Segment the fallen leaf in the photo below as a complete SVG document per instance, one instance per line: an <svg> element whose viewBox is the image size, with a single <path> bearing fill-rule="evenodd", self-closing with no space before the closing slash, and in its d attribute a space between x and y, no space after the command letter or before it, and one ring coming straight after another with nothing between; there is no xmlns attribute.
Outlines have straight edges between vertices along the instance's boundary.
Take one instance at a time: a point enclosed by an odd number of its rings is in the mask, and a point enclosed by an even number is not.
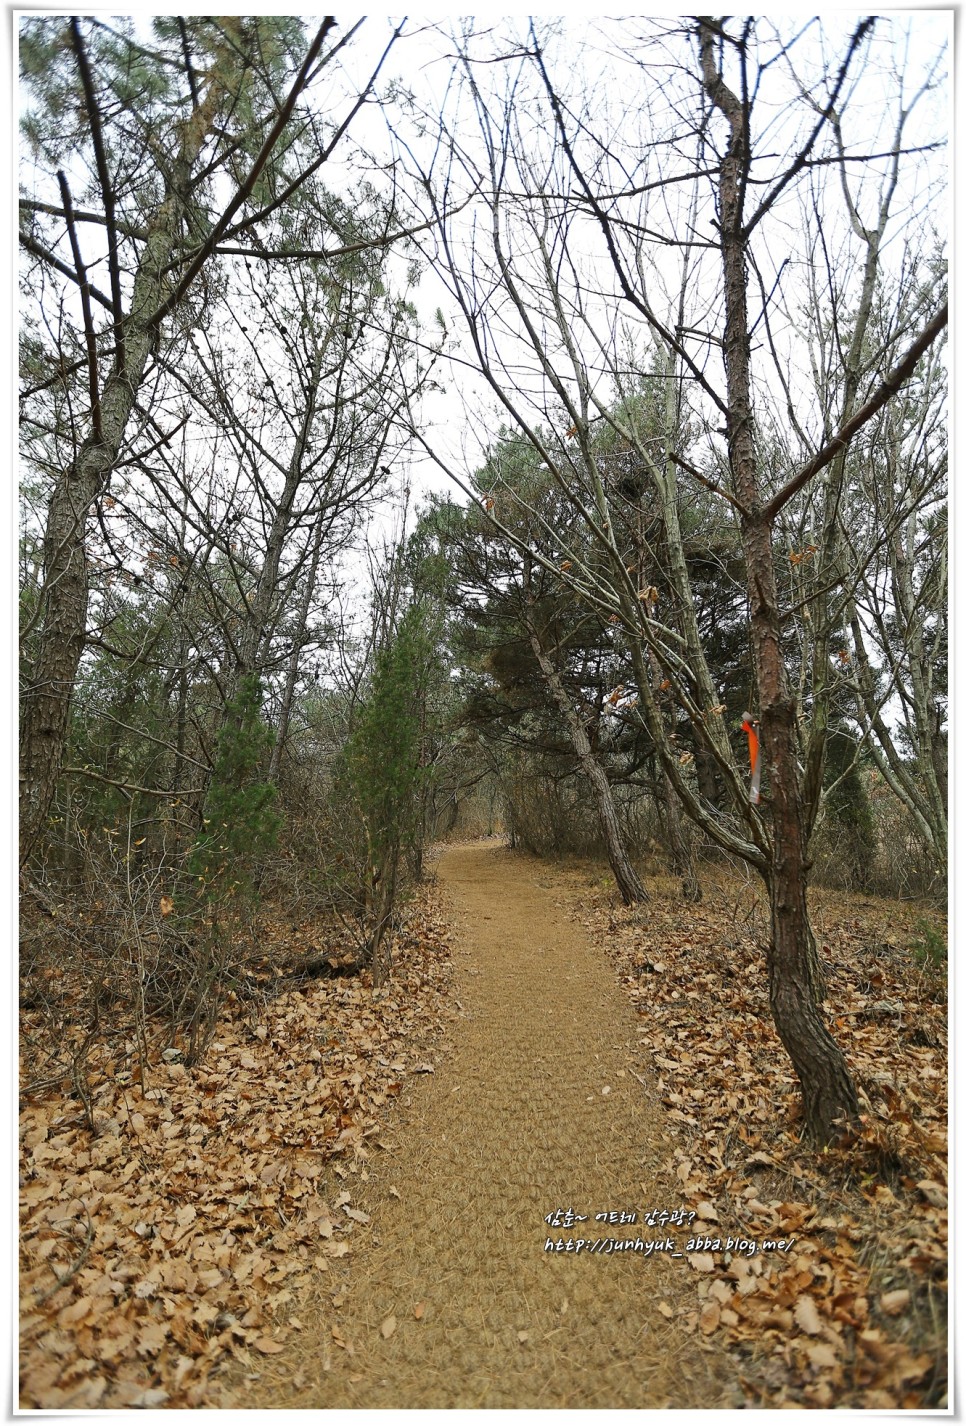
<svg viewBox="0 0 966 1426"><path fill-rule="evenodd" d="M948 1199L946 1191L942 1185L933 1180L924 1179L917 1182L916 1186L931 1205L938 1208L946 1208Z"/></svg>
<svg viewBox="0 0 966 1426"><path fill-rule="evenodd" d="M138 1393L128 1400L127 1404L133 1407L150 1409L161 1406L169 1399L169 1393L163 1389L153 1388Z"/></svg>
<svg viewBox="0 0 966 1426"><path fill-rule="evenodd" d="M814 1301L810 1296L803 1295L796 1302L793 1313L795 1321L802 1330L809 1335L815 1335L821 1331L821 1319Z"/></svg>
<svg viewBox="0 0 966 1426"><path fill-rule="evenodd" d="M817 1369L829 1369L835 1366L838 1360L832 1346L827 1343L813 1343L808 1346L806 1353L810 1364Z"/></svg>
<svg viewBox="0 0 966 1426"><path fill-rule="evenodd" d="M64 1308L58 1315L58 1324L63 1327L74 1325L82 1321L92 1313L96 1305L92 1297L81 1297Z"/></svg>
<svg viewBox="0 0 966 1426"><path fill-rule="evenodd" d="M880 1295L879 1304L883 1312L890 1316L898 1316L909 1304L911 1295L909 1289L898 1289Z"/></svg>
<svg viewBox="0 0 966 1426"><path fill-rule="evenodd" d="M381 1334L385 1340L392 1336L396 1329L397 1325L397 1318L393 1315L391 1315L383 1321L380 1328Z"/></svg>
<svg viewBox="0 0 966 1426"><path fill-rule="evenodd" d="M711 1253L692 1253L687 1255L688 1261L694 1270L703 1273L713 1272L715 1268L714 1258Z"/></svg>
<svg viewBox="0 0 966 1426"><path fill-rule="evenodd" d="M419 1302L413 1306L413 1315L416 1320L421 1320L424 1315L426 1305L425 1302Z"/></svg>
<svg viewBox="0 0 966 1426"><path fill-rule="evenodd" d="M254 1341L252 1345L261 1353L268 1355L282 1353L285 1349L284 1345L269 1337L265 1336L261 1336Z"/></svg>

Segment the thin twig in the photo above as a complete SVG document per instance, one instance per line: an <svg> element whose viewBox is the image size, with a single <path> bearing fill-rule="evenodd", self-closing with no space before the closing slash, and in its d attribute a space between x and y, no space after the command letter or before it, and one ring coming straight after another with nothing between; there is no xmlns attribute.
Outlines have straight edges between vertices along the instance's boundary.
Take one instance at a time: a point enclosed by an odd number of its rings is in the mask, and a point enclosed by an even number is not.
<svg viewBox="0 0 966 1426"><path fill-rule="evenodd" d="M56 1281L54 1285L42 1292L38 1292L36 1296L36 1306L40 1305L46 1301L69 1282L77 1273L87 1260L94 1237L94 1225L89 1211L85 1205L88 1227L84 1244L79 1255L63 1275L59 1274L54 1270Z"/></svg>

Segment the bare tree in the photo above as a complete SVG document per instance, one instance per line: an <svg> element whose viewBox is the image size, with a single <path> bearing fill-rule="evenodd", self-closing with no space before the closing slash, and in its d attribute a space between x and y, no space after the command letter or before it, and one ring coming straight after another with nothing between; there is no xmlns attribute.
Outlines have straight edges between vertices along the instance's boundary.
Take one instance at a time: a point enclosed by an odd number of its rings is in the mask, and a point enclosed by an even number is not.
<svg viewBox="0 0 966 1426"><path fill-rule="evenodd" d="M835 513L844 451L908 381L948 320L940 282L931 289L912 328L896 324L870 363L858 360L899 174L937 146L910 122L911 107L897 87L888 96L904 114L880 147L859 118L847 127L869 73L862 66L876 31L870 19L837 36L837 62L805 31L785 37L768 21L700 19L675 28L619 29L612 47L636 67L636 122L619 83L612 104L568 99L570 87L534 24L515 48L468 31L459 38L457 103L472 108L478 139L445 116L431 161L419 170L440 211L463 191L478 190L478 225L445 224L442 256L481 371L582 519L601 557L591 566L563 550L569 569L556 572L576 594L620 623L634 669L639 708L676 798L709 836L761 872L771 901L770 996L775 1023L800 1080L810 1134L825 1143L859 1117L855 1086L821 1013L823 979L807 915L808 843L820 799L829 641L843 584L853 587L870 552L847 554ZM727 734L674 518L680 499L676 470L721 501L740 543L767 787L761 804L750 798ZM819 386L819 430L781 313L808 296L796 285L798 269L810 273L816 254L789 248L788 223L802 187L820 200L823 239L860 244L864 260L835 264L842 281L830 294L838 310L854 305L859 346L838 342ZM790 668L788 589L779 551L784 522L824 471L823 585L810 590L822 629L809 651L819 706L814 733L803 737L800 716L811 703L811 673ZM669 548L663 590L642 587L622 548L617 512L594 423L608 424L639 455ZM685 396L655 447L632 432L619 404L634 333L666 360L666 380ZM655 664L720 776L726 803L711 806L679 753L654 689ZM791 465L765 466L766 441L785 426L804 441ZM881 178L873 222L858 218L857 172ZM557 148L539 137L541 93ZM764 137L768 102L783 114ZM641 92L661 96L641 106Z"/></svg>
<svg viewBox="0 0 966 1426"><path fill-rule="evenodd" d="M936 345L914 381L879 415L862 447L854 478L876 536L875 556L863 566L860 579L847 582L842 639L830 660L877 772L907 810L934 875L944 876L948 839L947 633L948 525L946 507L946 444L943 355ZM847 531L850 545L862 536L856 520Z"/></svg>
<svg viewBox="0 0 966 1426"><path fill-rule="evenodd" d="M614 682L593 684L614 670L611 627L576 606L568 590L560 585L553 561L553 549L573 537L573 520L552 483L533 469L528 448L517 441L514 448L493 451L476 480L499 494L487 498L500 512L496 522L472 509L457 523L455 512L444 526L446 545L452 564L453 599L459 603L461 620L478 628L491 645L485 656L490 681L505 684L508 697L527 690L519 710L523 720L537 711L533 705L549 698L583 777L618 890L626 905L649 900L646 889L630 858L618 807L601 748L602 712ZM595 670L586 655L592 647L602 653ZM506 473L497 483L495 476L502 466Z"/></svg>
<svg viewBox="0 0 966 1426"><path fill-rule="evenodd" d="M105 492L121 455L140 390L162 342L166 320L201 290L211 255L246 237L323 164L369 91L350 99L325 143L296 145L313 133L313 124L299 108L307 89L351 38L351 32L332 44L335 20L327 17L307 46L297 23L252 19L158 21L155 50L101 21L73 19L31 18L23 28L21 52L27 83L35 100L24 125L35 159L36 186L21 199L21 246L44 285L65 282L77 289L77 304L63 302L48 376L29 383L27 396L49 382L82 382L68 412L74 448L64 467L51 473L44 520L43 571L31 625L32 637L21 727L21 858L29 857L46 819L62 758L76 676L85 643L89 597L86 542L95 501ZM101 251L85 258L79 229L89 225L104 233ZM97 199L94 211L79 208L74 197L78 171ZM92 279L106 269L107 291ZM72 115L72 125L57 119L62 110Z"/></svg>

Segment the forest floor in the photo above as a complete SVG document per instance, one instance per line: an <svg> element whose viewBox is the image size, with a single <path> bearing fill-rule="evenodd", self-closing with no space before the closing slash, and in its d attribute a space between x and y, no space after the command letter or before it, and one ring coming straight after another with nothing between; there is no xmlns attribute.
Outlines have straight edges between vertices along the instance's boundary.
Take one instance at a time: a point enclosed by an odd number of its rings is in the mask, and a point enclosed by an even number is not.
<svg viewBox="0 0 966 1426"><path fill-rule="evenodd" d="M794 1083L768 1021L759 900L732 876L707 874L705 902L687 908L664 881L645 907L622 909L597 868L537 863L489 842L443 849L436 886L423 887L396 948L393 979L383 992L357 980L314 981L264 1002L231 1007L202 1067L163 1062L143 1087L107 1052L86 1056L80 1109L48 1084L26 1097L22 1121L22 1406L469 1407L849 1406L883 1409L944 1405L945 1247L945 990L937 971L912 959L916 912L891 903L816 895L815 921L830 974L828 1006L865 1098L867 1130L850 1148L819 1156L801 1145ZM276 927L277 952L295 928Z"/></svg>

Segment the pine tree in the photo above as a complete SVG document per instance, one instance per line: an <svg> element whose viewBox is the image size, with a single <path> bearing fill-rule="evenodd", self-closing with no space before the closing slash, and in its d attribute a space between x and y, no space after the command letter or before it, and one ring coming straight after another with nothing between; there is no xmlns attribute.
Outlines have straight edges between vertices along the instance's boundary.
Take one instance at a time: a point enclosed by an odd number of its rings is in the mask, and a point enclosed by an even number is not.
<svg viewBox="0 0 966 1426"><path fill-rule="evenodd" d="M228 716L219 738L217 755L205 805L204 826L189 860L189 870L207 896L219 892L232 895L239 890L251 890L252 864L275 844L281 819L274 809L276 790L271 783L259 779L258 773L270 751L274 739L261 714L261 688L257 679L249 675L241 681L238 691L227 707Z"/></svg>

